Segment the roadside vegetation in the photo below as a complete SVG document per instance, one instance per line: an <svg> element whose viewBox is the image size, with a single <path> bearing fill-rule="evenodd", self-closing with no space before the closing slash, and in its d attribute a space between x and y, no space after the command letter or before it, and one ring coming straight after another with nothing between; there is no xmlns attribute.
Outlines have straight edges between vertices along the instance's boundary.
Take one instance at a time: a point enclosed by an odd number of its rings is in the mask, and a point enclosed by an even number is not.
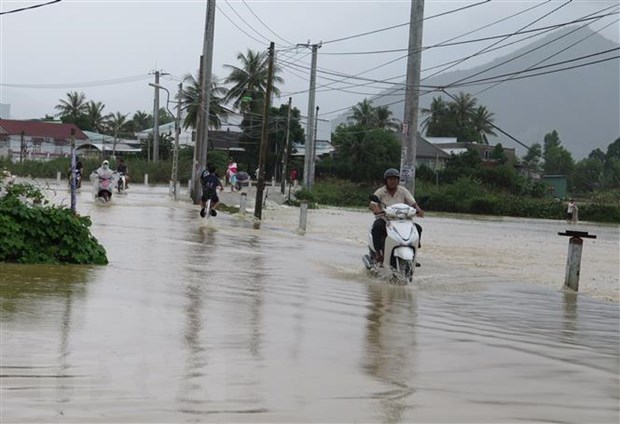
<svg viewBox="0 0 620 424"><path fill-rule="evenodd" d="M0 251L0 262L38 264L85 264L104 265L108 263L105 250L90 232L91 221L89 217L74 215L69 208L50 204L39 189L30 184L18 183L4 183L0 181Z"/></svg>

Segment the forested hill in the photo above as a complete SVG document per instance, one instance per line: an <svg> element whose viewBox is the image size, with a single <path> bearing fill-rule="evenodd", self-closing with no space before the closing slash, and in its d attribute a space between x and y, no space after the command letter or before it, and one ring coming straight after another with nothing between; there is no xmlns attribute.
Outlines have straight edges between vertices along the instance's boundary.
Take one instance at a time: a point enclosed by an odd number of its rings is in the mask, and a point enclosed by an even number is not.
<svg viewBox="0 0 620 424"><path fill-rule="evenodd" d="M462 91L473 95L495 115L495 124L527 145L537 143L543 144L544 135L555 129L559 134L563 146L572 153L574 159L579 160L596 148L606 151L607 146L620 136L620 60L614 59L596 64L544 75L507 81L482 92L493 84L454 88L447 91L454 95ZM466 70L450 72L423 80L421 84L435 86L448 86L452 83L470 77L471 81L524 70L530 67L539 67L563 61L567 61L620 47L617 43L603 37L589 28L570 27L555 32L512 53L484 65ZM619 54L617 50L609 53L539 70L533 73L538 73L613 57ZM404 91L372 99L375 107L404 99ZM525 150L506 136L499 134L488 141L493 144L500 142L507 147L516 147L518 155L523 155ZM389 106L395 118L403 119L403 101ZM436 93L420 97L420 108L428 108ZM334 125L344 121L341 117L334 121ZM451 100L444 94L444 100ZM531 74L523 72L520 76Z"/></svg>

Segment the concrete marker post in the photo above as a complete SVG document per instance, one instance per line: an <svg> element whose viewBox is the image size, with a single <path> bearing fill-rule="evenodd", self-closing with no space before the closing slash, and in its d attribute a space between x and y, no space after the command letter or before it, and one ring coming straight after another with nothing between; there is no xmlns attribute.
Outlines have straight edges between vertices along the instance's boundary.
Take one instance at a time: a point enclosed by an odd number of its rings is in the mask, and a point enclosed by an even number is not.
<svg viewBox="0 0 620 424"><path fill-rule="evenodd" d="M566 236L570 237L569 244L565 279L564 286L576 292L578 292L582 249L583 247L583 238L591 238L596 239L597 235L590 235L586 232L566 230L564 233L558 233L558 235Z"/></svg>
<svg viewBox="0 0 620 424"><path fill-rule="evenodd" d="M246 214L247 194L248 193L242 192L240 196L240 214L244 216Z"/></svg>
<svg viewBox="0 0 620 424"><path fill-rule="evenodd" d="M300 206L300 217L299 230L305 233L307 225L307 221L308 203L306 200L302 200Z"/></svg>
<svg viewBox="0 0 620 424"><path fill-rule="evenodd" d="M144 185L148 185L148 174L144 174Z"/></svg>
<svg viewBox="0 0 620 424"><path fill-rule="evenodd" d="M57 172L57 176L56 179L58 184L60 184L61 180L61 172Z"/></svg>

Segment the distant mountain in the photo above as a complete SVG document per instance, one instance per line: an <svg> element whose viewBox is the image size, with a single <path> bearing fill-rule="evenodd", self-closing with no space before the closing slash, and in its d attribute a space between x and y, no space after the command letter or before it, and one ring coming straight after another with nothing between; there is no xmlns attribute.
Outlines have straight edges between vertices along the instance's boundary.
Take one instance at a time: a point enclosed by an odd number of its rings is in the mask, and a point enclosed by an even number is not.
<svg viewBox="0 0 620 424"><path fill-rule="evenodd" d="M509 81L478 94L490 85L478 85L447 90L454 95L461 91L474 95L482 105L495 114L494 124L528 146L537 142L542 145L545 134L557 129L563 145L572 155L575 160L582 159L597 147L606 152L607 146L620 136L620 61L616 59L596 64L540 76ZM555 32L513 53L472 69L450 72L422 80L421 85L445 86L470 76L475 80L523 70L531 66L542 66L616 48L618 44L603 37L586 27L577 30L573 27ZM525 149L509 138L499 133L497 137L490 137L491 144L501 143L507 147L514 147L521 156L525 154ZM380 106L404 99L404 89L393 94L373 98L373 105ZM403 101L389 106L395 118L402 119L404 111ZM615 52L560 66L566 67L619 55ZM427 108L437 93L420 96L420 108ZM346 120L344 115L331 122L333 127ZM558 54L539 65L535 64L557 53ZM484 70L495 66L491 71L475 75ZM449 101L449 97L441 93L444 100ZM391 92L387 89L383 94Z"/></svg>

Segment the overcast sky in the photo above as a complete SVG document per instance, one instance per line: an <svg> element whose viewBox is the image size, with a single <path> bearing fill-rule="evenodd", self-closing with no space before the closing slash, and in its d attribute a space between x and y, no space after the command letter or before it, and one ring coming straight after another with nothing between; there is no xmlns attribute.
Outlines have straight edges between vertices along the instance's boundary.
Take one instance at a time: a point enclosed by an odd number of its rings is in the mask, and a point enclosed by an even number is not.
<svg viewBox="0 0 620 424"><path fill-rule="evenodd" d="M44 7L0 15L0 102L10 104L12 119L40 118L55 112L54 108L68 91L83 91L89 100L104 102L106 113L119 112L132 115L137 110L152 112L153 104L152 72L157 69L169 74L160 80L173 93L185 73L197 73L203 46L206 1L166 1L64 0ZM295 43L324 43L319 52L316 104L320 107L320 118L335 118L337 110L350 106L388 86L374 83L361 87L350 87L363 81L335 76L326 72L383 80L405 74L406 62L403 51L368 54L341 54L346 53L406 49L408 45L408 25L340 41L335 40L409 22L411 1L299 1L217 0L213 65L213 74L223 79L226 75L224 64L238 65L237 54L248 49L265 50L271 41L275 42L285 83L280 86L282 97L274 99L274 104L286 103L290 94L294 105L307 114L310 56L309 48L291 48ZM515 32L528 25L530 29L567 22L619 4L619 0L527 1L493 0L489 2L426 0L423 45L430 46L460 36L459 41ZM425 69L468 56L498 40L425 50L421 66ZM618 43L619 27L616 15L592 23L589 27ZM457 69L473 67L509 53L534 40L477 56L460 64ZM20 1L0 0L0 13L51 1ZM531 8L532 10L464 36L464 34ZM464 10L432 18L436 15L478 3L483 3ZM423 77L442 68L421 73ZM503 44L520 39L514 36ZM333 79L344 81L333 84Z"/></svg>

